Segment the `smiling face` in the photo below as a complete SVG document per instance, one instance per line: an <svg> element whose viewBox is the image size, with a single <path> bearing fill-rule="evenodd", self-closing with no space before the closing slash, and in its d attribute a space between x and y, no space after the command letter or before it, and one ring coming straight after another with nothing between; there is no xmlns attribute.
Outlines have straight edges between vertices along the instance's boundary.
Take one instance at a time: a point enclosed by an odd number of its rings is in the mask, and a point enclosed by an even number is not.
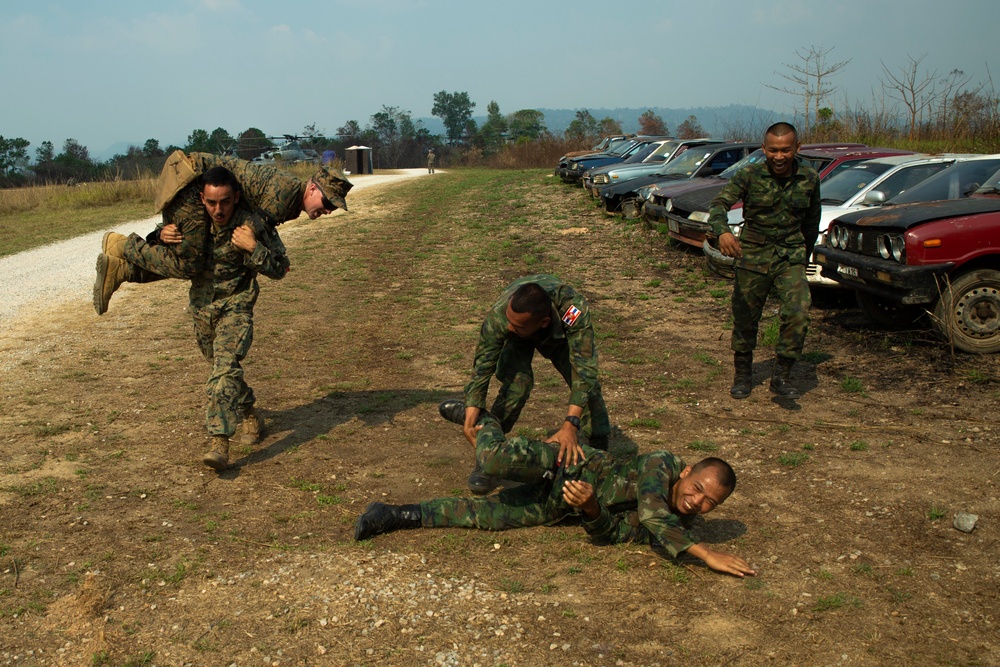
<svg viewBox="0 0 1000 667"><path fill-rule="evenodd" d="M696 472L692 472L692 466L687 466L680 474L679 480L674 484L670 497L671 508L678 514L688 515L703 514L713 510L725 500L730 494L732 490L720 484L718 470L713 467L707 467Z"/></svg>
<svg viewBox="0 0 1000 667"><path fill-rule="evenodd" d="M773 175L780 178L791 176L794 164L794 159L799 148L799 143L795 132L787 132L780 136L769 133L765 135L765 140L762 146L767 166Z"/></svg>
<svg viewBox="0 0 1000 667"><path fill-rule="evenodd" d="M205 207L215 226L220 228L225 226L229 221L239 200L239 194L230 185L216 185L206 184L201 194L201 200Z"/></svg>

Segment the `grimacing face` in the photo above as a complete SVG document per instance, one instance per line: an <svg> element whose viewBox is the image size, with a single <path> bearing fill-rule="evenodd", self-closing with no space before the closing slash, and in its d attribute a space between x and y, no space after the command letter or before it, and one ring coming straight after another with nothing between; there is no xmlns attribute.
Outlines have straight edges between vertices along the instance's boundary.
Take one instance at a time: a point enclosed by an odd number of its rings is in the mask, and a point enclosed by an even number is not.
<svg viewBox="0 0 1000 667"><path fill-rule="evenodd" d="M239 193L234 191L231 186L205 185L201 194L201 200L216 227L223 227L228 223L232 216L239 199Z"/></svg>
<svg viewBox="0 0 1000 667"><path fill-rule="evenodd" d="M688 465L680 474L679 480L675 483L671 492L670 501L673 510L684 515L704 514L713 510L725 500L730 494L731 490L721 485L718 478L718 470L713 467L707 467L697 472L692 472L692 466Z"/></svg>
<svg viewBox="0 0 1000 667"><path fill-rule="evenodd" d="M762 147L764 152L766 164L773 175L782 178L789 176L792 172L795 158L799 148L799 144L796 133L789 132L781 136L776 136L772 134L767 134Z"/></svg>
<svg viewBox="0 0 1000 667"><path fill-rule="evenodd" d="M303 197L303 207L309 218L314 220L323 215L333 213L332 209L329 209L324 206L325 195L320 188L314 181L310 181Z"/></svg>

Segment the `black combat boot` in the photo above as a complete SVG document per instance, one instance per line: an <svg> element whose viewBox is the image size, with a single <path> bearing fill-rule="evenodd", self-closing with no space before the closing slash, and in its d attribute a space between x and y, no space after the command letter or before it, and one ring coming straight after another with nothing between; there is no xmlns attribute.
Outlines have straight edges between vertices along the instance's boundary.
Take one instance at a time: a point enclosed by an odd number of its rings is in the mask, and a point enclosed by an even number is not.
<svg viewBox="0 0 1000 667"><path fill-rule="evenodd" d="M399 505L391 505L379 502L373 502L367 506L365 513L356 520L354 539L358 541L368 539L376 535L402 529L417 528L421 526L421 513L419 505L415 504Z"/></svg>
<svg viewBox="0 0 1000 667"><path fill-rule="evenodd" d="M484 473L478 461L468 478L467 484L470 491L475 495L486 495L499 485L497 479Z"/></svg>
<svg viewBox="0 0 1000 667"><path fill-rule="evenodd" d="M795 359L786 357L776 357L776 359L772 376L770 383L770 390L778 395L779 398L788 399L797 399L801 397L801 394L797 388L790 383L789 378Z"/></svg>
<svg viewBox="0 0 1000 667"><path fill-rule="evenodd" d="M752 352L741 353L735 351L734 356L735 375L733 384L730 390L731 397L735 399L745 399L751 394L752 388L752 378L753 356Z"/></svg>
<svg viewBox="0 0 1000 667"><path fill-rule="evenodd" d="M445 419L456 424L464 426L465 420L465 413L466 409L463 401L456 399L449 399L442 402L439 406L439 413Z"/></svg>

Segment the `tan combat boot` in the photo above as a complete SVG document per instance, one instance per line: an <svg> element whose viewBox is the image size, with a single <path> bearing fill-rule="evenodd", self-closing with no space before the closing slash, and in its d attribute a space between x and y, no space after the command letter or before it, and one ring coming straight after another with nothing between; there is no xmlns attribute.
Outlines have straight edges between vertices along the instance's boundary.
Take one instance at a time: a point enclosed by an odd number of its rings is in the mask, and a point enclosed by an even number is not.
<svg viewBox="0 0 1000 667"><path fill-rule="evenodd" d="M106 232L102 240L102 252L120 259L124 259L124 247L129 237L113 232Z"/></svg>
<svg viewBox="0 0 1000 667"><path fill-rule="evenodd" d="M93 292L93 301L95 309L98 315L102 315L107 312L110 299L113 294L122 284L128 280L130 273L130 266L125 260L102 252L97 258L96 271L96 277Z"/></svg>
<svg viewBox="0 0 1000 667"><path fill-rule="evenodd" d="M208 466L219 472L225 471L229 465L229 438L221 435L216 435L211 438L211 450L203 456L203 463Z"/></svg>
<svg viewBox="0 0 1000 667"><path fill-rule="evenodd" d="M242 444L249 445L253 445L260 442L264 434L264 419L252 408L244 417L241 427L241 433L240 440Z"/></svg>

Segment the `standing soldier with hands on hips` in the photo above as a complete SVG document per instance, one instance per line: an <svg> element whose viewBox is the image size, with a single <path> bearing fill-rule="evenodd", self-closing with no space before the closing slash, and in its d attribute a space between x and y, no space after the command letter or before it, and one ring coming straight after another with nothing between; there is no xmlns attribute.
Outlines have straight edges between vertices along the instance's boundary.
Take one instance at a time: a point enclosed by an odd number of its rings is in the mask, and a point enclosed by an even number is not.
<svg viewBox="0 0 1000 667"><path fill-rule="evenodd" d="M800 144L794 126L780 121L766 129L763 144L765 160L737 171L712 201L709 210L709 221L723 255L735 258L735 277L732 297L733 329L731 344L734 354L735 378L729 394L736 399L748 398L752 390L753 352L756 346L759 323L767 297L774 296L779 302L780 329L770 389L782 399L797 399L802 395L790 381L791 368L801 355L810 320L809 311L811 300L806 270L818 233L821 210L819 177L816 171L796 158ZM743 227L738 241L727 224L727 213L738 200L743 200Z"/></svg>

